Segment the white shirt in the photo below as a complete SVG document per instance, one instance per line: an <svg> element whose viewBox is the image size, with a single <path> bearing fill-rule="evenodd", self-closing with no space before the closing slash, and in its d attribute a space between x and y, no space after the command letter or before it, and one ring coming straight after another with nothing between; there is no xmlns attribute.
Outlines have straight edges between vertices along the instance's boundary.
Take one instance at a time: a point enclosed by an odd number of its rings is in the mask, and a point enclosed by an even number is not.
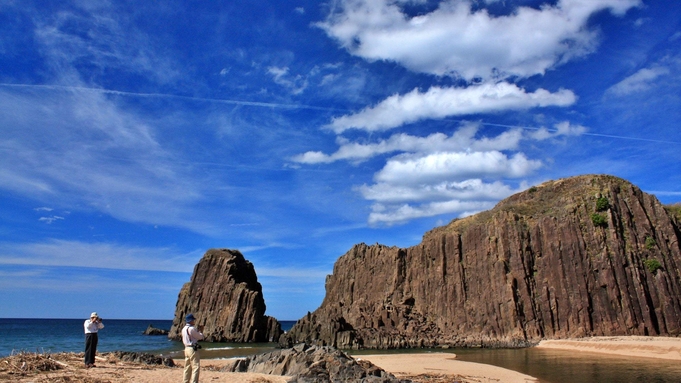
<svg viewBox="0 0 681 383"><path fill-rule="evenodd" d="M204 335L200 332L193 326L187 323L182 330L182 336L183 344L187 347L189 347L196 343L200 340L204 339Z"/></svg>
<svg viewBox="0 0 681 383"><path fill-rule="evenodd" d="M89 319L84 322L84 326L85 334L92 333L97 333L99 329L105 328L102 322L97 323Z"/></svg>

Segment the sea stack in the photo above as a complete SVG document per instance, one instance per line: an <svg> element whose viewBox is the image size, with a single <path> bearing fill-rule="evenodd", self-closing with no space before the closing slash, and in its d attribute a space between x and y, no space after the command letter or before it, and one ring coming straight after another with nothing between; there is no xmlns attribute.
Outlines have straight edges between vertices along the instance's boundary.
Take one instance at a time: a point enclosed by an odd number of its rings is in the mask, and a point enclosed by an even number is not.
<svg viewBox="0 0 681 383"><path fill-rule="evenodd" d="M179 294L172 326L168 338L179 340L181 336L181 330L185 323L185 316L191 312L197 319L195 324L204 326L205 340L211 342L261 342L276 341L282 333L281 326L275 318L264 315L266 308L261 285L258 281L253 265L237 250L221 249L212 249L207 251L203 257L195 267L190 281L183 286Z"/></svg>
<svg viewBox="0 0 681 383"><path fill-rule="evenodd" d="M679 221L674 208L665 209L656 198L623 179L604 175L586 175L547 182L507 198L491 210L460 219L426 233L421 243L409 248L359 244L339 258L326 282L326 295L320 307L300 320L280 341L284 346L303 341L342 348L397 348L459 346L478 347L523 347L548 339L591 336L646 335L680 336L681 332L681 257Z"/></svg>

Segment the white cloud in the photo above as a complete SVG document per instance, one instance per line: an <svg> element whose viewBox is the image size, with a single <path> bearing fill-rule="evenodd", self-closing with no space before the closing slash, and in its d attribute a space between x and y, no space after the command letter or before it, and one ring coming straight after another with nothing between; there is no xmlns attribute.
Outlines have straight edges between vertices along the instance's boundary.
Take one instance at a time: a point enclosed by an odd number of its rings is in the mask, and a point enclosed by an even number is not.
<svg viewBox="0 0 681 383"><path fill-rule="evenodd" d="M33 243L0 243L0 264L13 265L60 266L130 270L164 271L179 272L191 272L201 255L197 252L186 254L180 253L168 248L133 247L109 243L92 243L54 239L49 241Z"/></svg>
<svg viewBox="0 0 681 383"><path fill-rule="evenodd" d="M573 104L576 99L574 93L568 90L562 89L555 93L542 89L529 93L514 84L500 82L498 83L485 83L464 88L443 88L435 86L423 93L416 89L404 95L395 95L391 96L372 107L368 107L357 113L334 118L327 128L339 133L349 129L360 129L368 131L383 131L426 119L437 119L454 116L510 110L519 110L537 107L558 106L567 106Z"/></svg>
<svg viewBox="0 0 681 383"><path fill-rule="evenodd" d="M540 141L561 136L578 136L583 134L587 132L587 128L581 125L573 125L566 121L555 125L555 129L548 129L544 127L540 128L533 132L528 135L532 139Z"/></svg>
<svg viewBox="0 0 681 383"><path fill-rule="evenodd" d="M328 155L321 152L308 152L291 158L295 162L312 164L317 163L329 163L341 160L346 160L356 162L362 161L381 154L396 152L429 153L443 151L470 150L504 150L515 149L522 138L522 131L518 129L509 130L493 138L484 137L476 139L475 136L480 126L475 123L466 123L450 136L442 133L435 133L425 137L418 137L403 133L394 135L385 140L380 140L375 143L364 143L352 142L342 137L336 138L340 146L335 153Z"/></svg>
<svg viewBox="0 0 681 383"><path fill-rule="evenodd" d="M0 163L0 188L27 196L38 201L98 210L122 220L185 227L195 231L204 232L211 229L196 218L191 208L192 204L204 198L204 191L175 152L167 151L156 138L155 129L143 117L123 110L105 94L74 89L70 91L24 88L2 88L0 92L0 104L11 113L0 113L0 122L5 140L2 144L3 159Z"/></svg>
<svg viewBox="0 0 681 383"><path fill-rule="evenodd" d="M612 94L618 96L623 96L639 92L645 91L652 87L654 83L658 78L669 74L670 70L666 67L655 66L657 67L645 68L641 69L634 74L624 79L607 90L606 93Z"/></svg>
<svg viewBox="0 0 681 383"><path fill-rule="evenodd" d="M496 201L505 198L516 191L499 181L486 183L479 179L469 179L459 182L444 181L439 183L425 184L410 184L406 185L381 182L370 186L364 185L356 189L367 199L383 203L393 203L432 201L464 200L471 201Z"/></svg>
<svg viewBox="0 0 681 383"><path fill-rule="evenodd" d="M324 127L338 135L353 129L367 132L371 135L425 120L545 107L565 107L576 103L577 96L567 88L551 91L541 88L529 92L512 81L544 73L556 66L594 51L599 42L599 33L587 23L596 12L606 11L621 17L631 8L640 5L640 0L560 0L531 7L515 6L505 15L491 15L483 6L499 2L494 0L473 3L467 0L445 0L437 2L436 8L419 8L425 1L395 0L339 0L328 19L316 25L352 54L370 61L383 60L395 62L412 71L467 80L467 85L458 87L433 86L424 91L417 88L405 94L395 94L358 112L337 117ZM357 164L380 155L392 155L374 176L374 184L355 186L354 190L373 203L368 224L390 224L442 214L468 215L492 207L495 202L524 188L524 180L542 166L542 161L528 158L522 151L522 141L545 141L584 134L588 130L581 125L562 122L551 127L513 127L496 136L478 137L479 125L470 123L451 133L432 133L424 137L403 133L369 142L337 136L338 149L334 152L309 151L290 158L293 162L307 164L331 163L344 160ZM519 179L519 187L511 187L507 179Z"/></svg>
<svg viewBox="0 0 681 383"><path fill-rule="evenodd" d="M466 122L450 136L443 133L434 133L425 137L419 137L403 133L393 135L386 139L379 140L375 143L353 142L341 136L337 137L339 148L335 153L327 154L320 151L309 151L292 157L290 161L307 164L328 163L343 160L358 163L379 155L396 152L425 153L459 151L517 150L521 140L544 140L561 136L579 136L588 130L580 125L573 125L568 122L561 122L552 129L542 127L537 129L528 127L525 133L521 127L513 127L496 136L475 138L481 124L472 122Z"/></svg>
<svg viewBox="0 0 681 383"><path fill-rule="evenodd" d="M447 214L460 213L459 216L467 216L481 211L490 209L494 206L494 202L482 201L468 201L452 200L443 202L433 202L415 206L407 204L402 205L396 208L387 209L384 205L378 204L374 205L368 219L370 225L375 225L384 224L389 225L401 223L417 218L430 217L443 214Z"/></svg>
<svg viewBox="0 0 681 383"><path fill-rule="evenodd" d="M498 151L491 150L484 152L448 152L423 155L406 154L393 157L374 177L376 183L372 185L364 185L355 188L365 199L374 201L368 221L370 225L386 224L390 225L407 221L411 219L447 214L468 215L493 207L497 201L523 189L524 181L519 189L515 189L500 181L486 182L482 179L506 179L526 177L543 165L540 161L530 160L522 153L517 153L510 157Z"/></svg>
<svg viewBox="0 0 681 383"><path fill-rule="evenodd" d="M151 279L123 278L117 275L113 276L99 274L95 276L87 272L74 272L64 273L62 269L52 270L42 266L33 267L29 270L16 272L0 272L0 291L20 291L24 294L28 291L43 291L54 292L56 285L60 292L81 292L85 294L93 294L101 291L114 292L119 295L124 292L133 293L137 296L147 297L151 295L160 293L164 295L177 294L179 287L174 279L162 279L157 278Z"/></svg>
<svg viewBox="0 0 681 383"><path fill-rule="evenodd" d="M651 191L647 191L648 193L657 195L672 196L681 196L681 191L657 191L653 190Z"/></svg>
<svg viewBox="0 0 681 383"><path fill-rule="evenodd" d="M85 61L95 68L116 68L142 74L161 83L172 83L181 79L182 73L170 59L156 53L165 50L158 45L165 43L159 40L153 41L153 37L140 31L131 19L119 17L116 11L106 6L101 9L79 9L75 12L62 11L51 13L49 18L36 19L35 40L41 44L41 51L49 60L45 61L59 74L65 77L76 78L80 77L74 67ZM74 25L78 25L79 29L86 30L88 33L75 33Z"/></svg>
<svg viewBox="0 0 681 383"><path fill-rule="evenodd" d="M538 9L527 7L517 7L510 15L492 16L484 9L472 10L472 2L463 0L448 0L439 2L438 8L428 13L411 16L406 14L400 7L402 2L391 0L344 0L338 2L337 12L331 14L327 20L316 24L352 54L368 60L388 60L396 62L413 71L441 75L459 76L468 79L513 76L526 77L543 73L557 64L594 51L598 34L588 28L587 22L594 13L607 9L619 17L629 9L640 4L640 0L561 0L554 4L544 4Z"/></svg>
<svg viewBox="0 0 681 383"><path fill-rule="evenodd" d="M52 216L48 217L43 217L39 218L39 221L44 222L48 224L52 224L54 222L58 220L64 220L64 217L58 216Z"/></svg>
<svg viewBox="0 0 681 383"><path fill-rule="evenodd" d="M584 134L588 128L565 121L548 128L503 126L509 128L496 136L477 136L480 128L485 123L467 122L449 136L438 132L425 137L420 137L399 133L373 143L354 142L340 136L336 139L340 147L335 153L328 155L318 151L312 151L296 156L293 160L302 163L328 163L344 160L357 163L382 154L397 153L387 160L382 169L374 174L374 184L355 186L354 190L362 195L364 199L374 202L367 222L371 225L403 223L411 219L447 214L465 216L490 208L498 201L525 188L525 182L521 181L517 189L500 180L521 179L529 176L543 165L541 161L529 159L520 151L523 141L543 141Z"/></svg>
<svg viewBox="0 0 681 383"><path fill-rule="evenodd" d="M504 178L517 178L526 176L541 166L541 162L527 159L523 153L518 153L510 157L498 151L490 151L486 152L455 152L435 153L422 156L403 155L392 158L386 164L373 178L378 182L387 182L393 184L433 183L448 180L463 180L473 178L499 177Z"/></svg>
<svg viewBox="0 0 681 383"><path fill-rule="evenodd" d="M303 76L299 75L293 76L289 74L289 67L268 67L268 73L273 76L273 79L275 83L291 90L292 94L300 94L307 88L308 82Z"/></svg>

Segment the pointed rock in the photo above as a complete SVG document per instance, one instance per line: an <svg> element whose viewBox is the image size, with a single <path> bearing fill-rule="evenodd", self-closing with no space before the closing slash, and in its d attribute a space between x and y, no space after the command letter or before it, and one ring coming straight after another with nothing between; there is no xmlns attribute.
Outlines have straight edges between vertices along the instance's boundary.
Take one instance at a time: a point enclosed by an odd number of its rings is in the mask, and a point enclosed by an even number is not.
<svg viewBox="0 0 681 383"><path fill-rule="evenodd" d="M211 342L261 342L276 341L282 332L279 322L274 318L265 315L266 308L260 283L258 282L254 267L239 251L226 249L212 249L207 251L203 257L195 267L190 282L184 285L179 294L172 326L168 338L179 340L181 336L181 331L185 323L185 316L190 313L196 316L196 325L203 325L205 340Z"/></svg>

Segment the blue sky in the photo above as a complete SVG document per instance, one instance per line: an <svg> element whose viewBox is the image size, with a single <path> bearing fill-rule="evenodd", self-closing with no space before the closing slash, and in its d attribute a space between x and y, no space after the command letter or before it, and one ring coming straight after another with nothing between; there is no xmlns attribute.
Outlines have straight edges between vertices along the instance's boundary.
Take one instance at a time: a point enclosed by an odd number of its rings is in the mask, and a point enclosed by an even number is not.
<svg viewBox="0 0 681 383"><path fill-rule="evenodd" d="M680 202L681 88L681 4L677 1L603 0L578 1L484 0L380 0L204 2L135 2L91 0L48 2L1 0L0 13L0 317L81 318L96 310L105 318L171 319L180 287L189 280L193 267L208 248L238 248L256 267L270 315L292 321L317 308L324 297L324 281L337 258L359 242L406 246L416 245L427 230L492 207L502 198L547 180L589 173L606 173L626 178L665 203Z"/></svg>

